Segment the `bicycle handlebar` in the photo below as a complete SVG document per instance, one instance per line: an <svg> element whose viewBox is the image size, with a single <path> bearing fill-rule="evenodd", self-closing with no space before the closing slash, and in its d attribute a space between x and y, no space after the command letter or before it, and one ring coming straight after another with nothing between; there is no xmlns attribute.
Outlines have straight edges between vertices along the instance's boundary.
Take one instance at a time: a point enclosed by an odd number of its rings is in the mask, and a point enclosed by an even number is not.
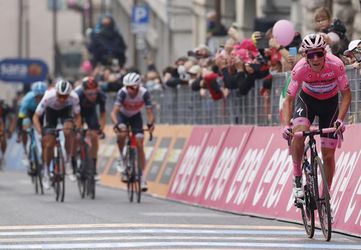
<svg viewBox="0 0 361 250"><path fill-rule="evenodd" d="M325 134L336 133L337 135L337 147L340 148L343 140L343 137L342 132L336 130L338 129L334 127L329 127L331 128L316 129L312 129L309 131L302 131L296 132L292 135L295 137L299 138L305 136L317 135L321 134ZM289 147L290 145L290 140L288 143Z"/></svg>
<svg viewBox="0 0 361 250"><path fill-rule="evenodd" d="M42 134L44 135L45 134L49 134L47 133L54 134L64 130L68 130L69 129L59 128L43 128Z"/></svg>
<svg viewBox="0 0 361 250"><path fill-rule="evenodd" d="M335 127L329 127L331 128L316 129L312 129L309 131L301 131L293 133L295 138L296 137L298 138L300 137L313 135L326 134L333 133L337 130L336 129Z"/></svg>
<svg viewBox="0 0 361 250"><path fill-rule="evenodd" d="M118 131L116 132L117 134L120 133L127 133L132 132L132 131L126 128L119 128L118 126L114 126L114 130ZM147 128L140 130L144 132L149 132L149 141L152 141L153 137L153 133Z"/></svg>

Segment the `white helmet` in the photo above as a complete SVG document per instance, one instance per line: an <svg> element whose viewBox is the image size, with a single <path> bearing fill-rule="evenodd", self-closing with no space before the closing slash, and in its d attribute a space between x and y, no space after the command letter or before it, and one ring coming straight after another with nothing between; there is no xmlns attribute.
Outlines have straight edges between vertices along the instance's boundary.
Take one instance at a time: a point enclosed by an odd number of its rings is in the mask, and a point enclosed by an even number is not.
<svg viewBox="0 0 361 250"><path fill-rule="evenodd" d="M61 95L68 95L70 94L72 90L72 86L71 85L68 81L64 80L59 80L56 84L55 88L56 88L57 93Z"/></svg>
<svg viewBox="0 0 361 250"><path fill-rule="evenodd" d="M128 74L124 76L123 81L123 85L126 86L135 86L139 85L141 81L140 80L140 75L136 73L132 72L133 73L128 73Z"/></svg>
<svg viewBox="0 0 361 250"><path fill-rule="evenodd" d="M301 47L304 52L310 50L322 48L323 50L326 46L326 43L322 35L318 34L309 34L305 36L301 44Z"/></svg>

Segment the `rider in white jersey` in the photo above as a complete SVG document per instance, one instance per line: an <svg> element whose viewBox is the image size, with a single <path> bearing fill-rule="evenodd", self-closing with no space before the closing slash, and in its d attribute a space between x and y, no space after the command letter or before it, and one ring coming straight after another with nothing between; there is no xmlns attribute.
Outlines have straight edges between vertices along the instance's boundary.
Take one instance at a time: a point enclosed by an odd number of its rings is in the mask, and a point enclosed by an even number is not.
<svg viewBox="0 0 361 250"><path fill-rule="evenodd" d="M141 114L141 110L145 105L148 124L146 123L151 133L154 131L154 116L152 108L151 98L149 92L144 87L140 86L141 81L140 76L136 73L128 73L123 80L124 87L118 91L111 117L114 124L115 128L125 129L127 124L129 124L134 134L136 134L138 155L140 164L144 170L146 164L144 150L144 142L143 123ZM122 152L125 143L126 133L119 133L117 141L121 158L118 170L122 175L122 180L127 182ZM142 190L147 191L147 184L144 178L142 176Z"/></svg>
<svg viewBox="0 0 361 250"><path fill-rule="evenodd" d="M69 166L70 156L74 157L75 153L74 132L73 133L74 119L77 128L81 128L81 122L79 100L78 96L72 89L72 85L67 81L61 80L56 83L56 87L47 91L38 106L33 117L33 122L36 129L39 134L42 134L44 128L56 128L59 119L64 126L65 146L67 154L67 164ZM43 182L46 189L50 187L47 172L51 177L52 173L49 172L49 167L51 160L53 157L54 148L56 141L55 136L51 133L45 133L42 140L43 150L43 154L45 165L45 170ZM45 113L45 120L42 125L40 117ZM69 178L73 181L76 179L74 175L70 173Z"/></svg>

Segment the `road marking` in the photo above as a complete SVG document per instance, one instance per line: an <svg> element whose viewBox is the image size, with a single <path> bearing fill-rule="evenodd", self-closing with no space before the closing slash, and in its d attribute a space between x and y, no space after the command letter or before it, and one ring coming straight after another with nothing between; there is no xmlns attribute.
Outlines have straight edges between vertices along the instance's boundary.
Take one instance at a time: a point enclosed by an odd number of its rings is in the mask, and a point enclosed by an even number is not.
<svg viewBox="0 0 361 250"><path fill-rule="evenodd" d="M33 237L29 238L22 238L21 242L64 242L95 241L114 241L118 240L127 241L141 241L145 240L147 241L151 240L155 240L154 236L132 236L126 235L128 236L118 236L96 237L72 237L50 238L44 238L46 237L38 238ZM161 240L206 240L215 240L246 241L246 240L251 241L259 240L266 241L299 241L305 238L304 237L294 238L296 237L290 238L284 237L280 238L264 237L253 237L231 236L217 236L200 235L196 236L162 236ZM0 239L0 242L3 243L19 242L19 238L6 238Z"/></svg>
<svg viewBox="0 0 361 250"><path fill-rule="evenodd" d="M63 228L67 229L82 228L130 228L128 227L137 228L145 227L150 228L208 228L231 229L252 229L259 230L257 229L272 230L299 230L303 231L303 229L299 227L293 226L263 226L241 225L223 225L191 224L135 224L131 223L127 224L119 224L116 223L112 224L73 224L51 225L22 225L0 226L0 230L10 230L45 229L58 229Z"/></svg>
<svg viewBox="0 0 361 250"><path fill-rule="evenodd" d="M264 249L267 248L292 248L315 249L355 249L360 250L361 245L328 244L323 243L319 244L290 243L271 243L267 242L263 243L253 242L232 242L227 241L223 242L129 242L97 243L92 243L58 244L29 244L7 245L0 245L0 249L82 249L87 248L91 249L108 248L129 248L152 247L188 247L228 247L256 247Z"/></svg>
<svg viewBox="0 0 361 250"><path fill-rule="evenodd" d="M173 249L177 248L190 249L221 249L237 248L284 249L288 248L309 249L361 249L361 245L353 244L355 241L345 238L339 239L334 243L326 243L323 241L307 241L304 231L296 227L284 226L256 226L220 225L161 224L72 224L68 225L46 225L2 226L0 232L0 249L97 249L149 249L162 248ZM318 231L315 235L322 240L322 234Z"/></svg>
<svg viewBox="0 0 361 250"><path fill-rule="evenodd" d="M45 231L41 230L37 231L16 231L0 232L0 236L20 236L43 235L59 235L82 234L121 234L128 233L139 234L148 233L177 234L217 234L228 235L232 234L243 235L304 235L304 232L300 230L299 231L271 230L248 230L226 229L218 229L220 230L212 229L162 229L153 229L135 228L133 229L115 229L93 230L59 230Z"/></svg>

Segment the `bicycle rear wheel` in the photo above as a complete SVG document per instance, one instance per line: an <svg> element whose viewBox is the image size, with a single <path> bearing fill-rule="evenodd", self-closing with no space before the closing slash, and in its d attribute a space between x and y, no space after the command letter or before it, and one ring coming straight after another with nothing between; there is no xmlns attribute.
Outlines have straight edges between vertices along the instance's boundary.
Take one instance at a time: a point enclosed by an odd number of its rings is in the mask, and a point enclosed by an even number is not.
<svg viewBox="0 0 361 250"><path fill-rule="evenodd" d="M319 182L315 182L318 183L317 191L315 194L317 202L317 206L319 217L321 229L326 241L330 241L331 237L332 227L331 217L330 196L327 180L325 173L324 166L320 158L320 157L316 156L314 162L315 173L317 177L317 172L319 169L321 178ZM321 187L323 191L323 197L320 197L319 189L318 187Z"/></svg>

